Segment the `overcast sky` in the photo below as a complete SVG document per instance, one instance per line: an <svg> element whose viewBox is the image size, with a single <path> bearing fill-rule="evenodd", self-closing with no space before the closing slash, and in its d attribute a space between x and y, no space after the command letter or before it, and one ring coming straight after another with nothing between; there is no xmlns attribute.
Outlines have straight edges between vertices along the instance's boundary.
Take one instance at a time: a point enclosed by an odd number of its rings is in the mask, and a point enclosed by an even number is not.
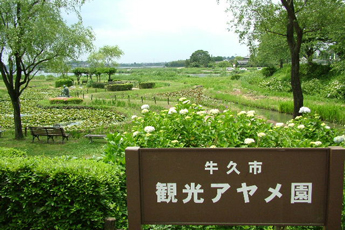
<svg viewBox="0 0 345 230"><path fill-rule="evenodd" d="M248 56L248 50L245 46L239 44L237 35L228 31L227 22L230 20L225 12L226 6L225 1L218 6L216 0L94 0L85 3L81 9L84 26L91 26L96 36L95 46L99 48L105 45L109 45L113 46L117 45L126 53L117 61L120 63L165 62L188 59L193 52L200 49L207 51L213 56ZM67 18L68 22L73 19Z"/></svg>

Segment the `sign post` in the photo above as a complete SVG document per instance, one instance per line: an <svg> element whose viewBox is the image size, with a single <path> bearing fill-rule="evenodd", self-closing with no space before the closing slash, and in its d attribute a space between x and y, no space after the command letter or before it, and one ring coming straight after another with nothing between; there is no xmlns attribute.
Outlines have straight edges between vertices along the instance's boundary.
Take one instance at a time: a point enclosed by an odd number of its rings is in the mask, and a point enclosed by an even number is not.
<svg viewBox="0 0 345 230"><path fill-rule="evenodd" d="M126 148L126 155L129 229L134 230L141 229L142 224L204 225L264 225L297 226L301 225L316 226L323 226L327 229L341 230L341 221L344 175L345 149L339 148L238 148L190 148L154 149Z"/></svg>

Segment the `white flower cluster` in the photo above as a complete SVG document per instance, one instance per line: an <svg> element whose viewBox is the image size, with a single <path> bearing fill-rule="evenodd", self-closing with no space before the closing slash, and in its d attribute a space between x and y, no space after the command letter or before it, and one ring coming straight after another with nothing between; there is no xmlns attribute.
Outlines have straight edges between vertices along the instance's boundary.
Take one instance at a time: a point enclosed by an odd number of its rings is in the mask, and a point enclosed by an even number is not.
<svg viewBox="0 0 345 230"><path fill-rule="evenodd" d="M311 144L317 146L319 146L323 143L321 141L317 141L315 142L311 142Z"/></svg>
<svg viewBox="0 0 345 230"><path fill-rule="evenodd" d="M284 123L277 123L276 122L275 127L283 127L284 125Z"/></svg>
<svg viewBox="0 0 345 230"><path fill-rule="evenodd" d="M307 107L301 107L299 111L299 113L303 114L305 113L309 113L312 111Z"/></svg>
<svg viewBox="0 0 345 230"><path fill-rule="evenodd" d="M144 109L149 109L151 107L147 104L145 104L141 106L142 111Z"/></svg>
<svg viewBox="0 0 345 230"><path fill-rule="evenodd" d="M152 126L146 126L144 129L145 132L150 133L155 131L155 128Z"/></svg>
<svg viewBox="0 0 345 230"><path fill-rule="evenodd" d="M175 107L171 107L168 112L168 114L178 113L177 112Z"/></svg>
<svg viewBox="0 0 345 230"><path fill-rule="evenodd" d="M244 141L244 143L248 145L256 142L255 141L255 140L251 138L246 138Z"/></svg>
<svg viewBox="0 0 345 230"><path fill-rule="evenodd" d="M340 143L345 141L345 135L341 135L343 136L338 136L334 138L334 142L336 143Z"/></svg>
<svg viewBox="0 0 345 230"><path fill-rule="evenodd" d="M183 115L188 113L188 109L182 109L178 112Z"/></svg>
<svg viewBox="0 0 345 230"><path fill-rule="evenodd" d="M262 132L261 132L257 134L259 137L263 137L267 135L266 134Z"/></svg>
<svg viewBox="0 0 345 230"><path fill-rule="evenodd" d="M248 118L249 117L254 117L255 115L255 111L253 110L249 111L247 113Z"/></svg>
<svg viewBox="0 0 345 230"><path fill-rule="evenodd" d="M210 114L218 114L220 111L217 109L212 109L208 112L210 112Z"/></svg>

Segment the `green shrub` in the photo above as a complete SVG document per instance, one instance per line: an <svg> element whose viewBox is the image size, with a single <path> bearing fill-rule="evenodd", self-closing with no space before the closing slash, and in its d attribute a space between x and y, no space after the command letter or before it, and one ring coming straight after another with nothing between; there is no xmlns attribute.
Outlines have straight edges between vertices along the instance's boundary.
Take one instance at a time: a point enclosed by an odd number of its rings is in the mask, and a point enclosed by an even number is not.
<svg viewBox="0 0 345 230"><path fill-rule="evenodd" d="M266 67L265 69L264 67L261 71L261 72L265 77L269 77L273 75L277 70L275 67Z"/></svg>
<svg viewBox="0 0 345 230"><path fill-rule="evenodd" d="M50 98L49 100L50 104L81 104L83 101L83 99L79 98L72 97L68 98L64 97L59 97L57 98Z"/></svg>
<svg viewBox="0 0 345 230"><path fill-rule="evenodd" d="M300 77L303 79L315 79L313 78L322 79L326 79L331 69L332 68L328 65L324 65L313 63L309 63L311 64L302 64L300 67Z"/></svg>
<svg viewBox="0 0 345 230"><path fill-rule="evenodd" d="M105 84L100 82L92 82L91 86L93 87L91 88L105 88Z"/></svg>
<svg viewBox="0 0 345 230"><path fill-rule="evenodd" d="M140 89L145 89L154 88L155 84L154 82L147 82L143 83L140 83L139 86Z"/></svg>
<svg viewBox="0 0 345 230"><path fill-rule="evenodd" d="M126 84L111 84L107 86L107 90L112 91L121 91L132 90L133 86L133 84L128 83Z"/></svg>
<svg viewBox="0 0 345 230"><path fill-rule="evenodd" d="M331 81L325 88L324 91L324 95L329 98L345 99L345 82L341 82L337 80L333 80L335 81Z"/></svg>
<svg viewBox="0 0 345 230"><path fill-rule="evenodd" d="M122 198L124 197L125 185L123 180L124 172L119 171L116 166L92 160L68 160L65 158L17 158L4 158L0 160L0 229L6 230L23 229L104 229L104 219L107 217L115 217L118 224L122 224L126 218L126 203Z"/></svg>
<svg viewBox="0 0 345 230"><path fill-rule="evenodd" d="M149 108L143 109L140 117L136 116L132 116L133 130L124 132L118 132L108 135L108 143L105 150L105 160L113 162L117 165L122 166L122 170L125 170L125 151L126 147L137 146L144 148L192 148L197 147L201 148L250 147L265 147L269 148L284 147L325 147L334 145L345 146L345 142L339 143L335 143L334 138L339 134L325 125L317 114L305 114L285 123L272 124L256 116L254 111L242 111L236 114L228 110L222 111L215 109L204 110L204 108L195 104L191 104L186 98L180 98L179 103L168 110L165 109L159 112L151 111ZM162 228L156 228L149 226L148 229L207 229L198 226L184 228L169 226ZM224 229L224 227L211 227L208 229ZM238 227L228 229L251 229ZM249 144L246 140L250 140Z"/></svg>
<svg viewBox="0 0 345 230"><path fill-rule="evenodd" d="M302 88L304 93L310 95L316 95L321 93L323 86L320 81L319 79L314 78L314 79L302 83Z"/></svg>
<svg viewBox="0 0 345 230"><path fill-rule="evenodd" d="M12 148L0 147L0 157L24 157L26 156L26 152Z"/></svg>
<svg viewBox="0 0 345 230"><path fill-rule="evenodd" d="M62 78L64 79L59 79L55 81L55 86L56 88L61 87L65 85L68 87L73 85L73 79L67 78Z"/></svg>
<svg viewBox="0 0 345 230"><path fill-rule="evenodd" d="M238 80L242 77L240 76L242 75L236 74L231 76L231 80Z"/></svg>
<svg viewBox="0 0 345 230"><path fill-rule="evenodd" d="M275 77L271 77L273 78L266 79L259 83L259 85L260 87L268 89L273 91L284 92L290 92L291 90L291 86L288 81L280 80Z"/></svg>

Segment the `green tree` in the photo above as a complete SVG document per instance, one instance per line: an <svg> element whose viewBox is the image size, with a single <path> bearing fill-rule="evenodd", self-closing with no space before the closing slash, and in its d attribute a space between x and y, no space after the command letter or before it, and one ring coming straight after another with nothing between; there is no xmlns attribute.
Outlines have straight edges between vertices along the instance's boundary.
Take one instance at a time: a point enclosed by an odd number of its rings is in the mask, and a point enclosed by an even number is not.
<svg viewBox="0 0 345 230"><path fill-rule="evenodd" d="M105 58L103 54L99 52L94 52L89 55L87 60L90 66L90 67L97 68L101 67L105 67Z"/></svg>
<svg viewBox="0 0 345 230"><path fill-rule="evenodd" d="M118 46L108 46L108 45L99 49L99 53L103 58L104 65L107 67L113 67L117 66L117 64L115 60L119 59L124 53Z"/></svg>
<svg viewBox="0 0 345 230"><path fill-rule="evenodd" d="M20 114L20 96L27 87L37 72L40 66L66 58L75 59L83 52L91 49L94 36L91 30L83 27L81 23L81 18L77 10L85 1L52 0L48 1L44 0L2 0L0 4L0 68L1 74L11 100L14 111L15 139L23 139L23 135L22 124ZM69 26L67 25L61 15L62 10L76 13L80 19L79 23Z"/></svg>
<svg viewBox="0 0 345 230"><path fill-rule="evenodd" d="M75 67L72 71L76 77L77 79L78 85L80 85L80 78L81 78L84 71L84 68L78 67L76 69Z"/></svg>
<svg viewBox="0 0 345 230"><path fill-rule="evenodd" d="M190 57L189 62L189 66L194 67L207 67L211 60L211 57L208 51L200 50L196 50Z"/></svg>
<svg viewBox="0 0 345 230"><path fill-rule="evenodd" d="M303 96L299 71L300 69L300 57L302 45L308 40L313 39L315 40L321 38L325 40L327 28L331 27L335 27L343 16L339 10L345 6L342 0L316 0L312 1L302 0L282 0L278 1L272 0L227 0L229 7L228 9L234 16L230 23L231 28L235 30L239 35L240 40L245 41L250 45L256 42L260 35L270 33L279 36L285 37L289 49L291 60L291 84L293 93L294 105L294 118L299 114L299 110L303 105Z"/></svg>
<svg viewBox="0 0 345 230"><path fill-rule="evenodd" d="M266 34L262 34L262 35L259 40L259 44L255 47L251 47L251 53L253 57L254 55L255 62L260 66L274 66L279 65L281 69L282 68L284 63L288 61L290 59L290 55L289 48L288 46L285 38L281 36L277 36L273 34L268 33Z"/></svg>
<svg viewBox="0 0 345 230"><path fill-rule="evenodd" d="M117 72L117 69L115 68L109 67L105 67L107 68L103 68L103 73L109 74L108 75L108 81L112 81L111 76Z"/></svg>
<svg viewBox="0 0 345 230"><path fill-rule="evenodd" d="M166 67L185 67L186 65L186 61L184 60L179 60L175 61L172 61L165 64Z"/></svg>
<svg viewBox="0 0 345 230"><path fill-rule="evenodd" d="M57 58L53 61L55 62L47 62L43 67L46 72L53 73L58 73L62 75L63 77L67 77L67 75L70 71L71 68L70 67L67 62L65 58Z"/></svg>

